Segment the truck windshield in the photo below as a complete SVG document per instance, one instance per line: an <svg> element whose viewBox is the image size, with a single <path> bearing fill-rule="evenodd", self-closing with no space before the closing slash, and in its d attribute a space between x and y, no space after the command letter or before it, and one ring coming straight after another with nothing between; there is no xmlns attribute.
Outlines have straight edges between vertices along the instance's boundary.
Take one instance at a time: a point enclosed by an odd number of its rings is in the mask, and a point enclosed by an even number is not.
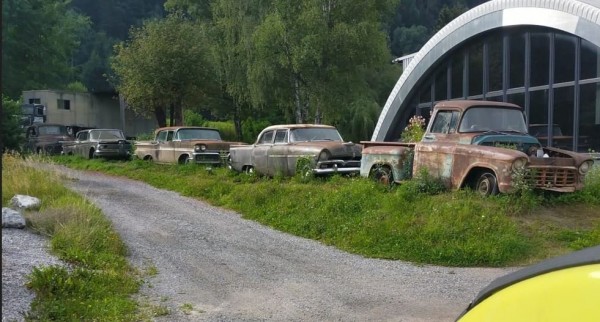
<svg viewBox="0 0 600 322"><path fill-rule="evenodd" d="M67 135L67 130L66 126L50 125L46 126L42 126L38 127L38 130L39 134L37 135Z"/></svg>
<svg viewBox="0 0 600 322"><path fill-rule="evenodd" d="M291 131L291 142L296 142L319 141L343 141L337 130L333 128L301 128L299 129L295 129Z"/></svg>
<svg viewBox="0 0 600 322"><path fill-rule="evenodd" d="M220 141L221 139L220 134L218 130L208 129L180 129L177 133L177 137L174 139L185 140L213 140Z"/></svg>
<svg viewBox="0 0 600 322"><path fill-rule="evenodd" d="M102 140L118 140L125 139L123 133L119 130L92 130L91 132L90 130L90 135L91 139Z"/></svg>
<svg viewBox="0 0 600 322"><path fill-rule="evenodd" d="M459 132L482 132L489 131L526 133L527 130L523 113L518 109L484 106L472 107L465 112L459 128Z"/></svg>

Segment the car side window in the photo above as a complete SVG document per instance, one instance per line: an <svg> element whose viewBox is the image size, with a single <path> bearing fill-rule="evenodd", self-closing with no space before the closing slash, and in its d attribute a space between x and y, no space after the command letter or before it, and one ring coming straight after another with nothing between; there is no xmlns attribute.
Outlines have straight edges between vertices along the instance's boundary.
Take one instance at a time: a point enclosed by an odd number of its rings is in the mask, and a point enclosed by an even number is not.
<svg viewBox="0 0 600 322"><path fill-rule="evenodd" d="M452 111L439 111L436 115L434 122L430 131L432 133L441 133L446 134L450 132L450 130L452 123ZM456 120L454 123L454 127L456 127Z"/></svg>
<svg viewBox="0 0 600 322"><path fill-rule="evenodd" d="M166 141L171 141L173 140L174 132L175 131L168 131Z"/></svg>
<svg viewBox="0 0 600 322"><path fill-rule="evenodd" d="M263 134L260 139L258 143L261 144L268 144L272 143L273 135L273 131L268 131L264 133Z"/></svg>
<svg viewBox="0 0 600 322"><path fill-rule="evenodd" d="M274 143L277 144L283 144L288 143L288 130L286 129L284 130L278 130L276 131Z"/></svg>
<svg viewBox="0 0 600 322"><path fill-rule="evenodd" d="M157 136L156 141L161 142L162 142L166 141L167 135L167 131L160 131Z"/></svg>

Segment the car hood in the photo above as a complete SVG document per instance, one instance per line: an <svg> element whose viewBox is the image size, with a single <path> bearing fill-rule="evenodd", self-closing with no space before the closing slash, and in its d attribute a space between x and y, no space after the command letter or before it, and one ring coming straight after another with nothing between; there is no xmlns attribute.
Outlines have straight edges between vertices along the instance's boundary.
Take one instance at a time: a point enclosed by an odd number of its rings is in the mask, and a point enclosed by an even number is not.
<svg viewBox="0 0 600 322"><path fill-rule="evenodd" d="M221 141L209 140L187 140L185 141L181 141L186 143L184 144L187 145L193 148L196 144L202 144L206 146L208 150L229 150L230 146L233 145L246 145L246 143L240 142Z"/></svg>
<svg viewBox="0 0 600 322"><path fill-rule="evenodd" d="M531 155L534 151L542 146L536 138L527 134L518 134L499 132L491 132L477 135L473 137L472 142L473 145L491 146L498 147L513 147L522 152Z"/></svg>

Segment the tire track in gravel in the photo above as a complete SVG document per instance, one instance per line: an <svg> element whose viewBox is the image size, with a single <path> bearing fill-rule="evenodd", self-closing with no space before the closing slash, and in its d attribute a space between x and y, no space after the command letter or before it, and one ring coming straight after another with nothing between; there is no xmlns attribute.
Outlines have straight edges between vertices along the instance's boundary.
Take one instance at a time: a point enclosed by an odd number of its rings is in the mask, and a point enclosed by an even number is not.
<svg viewBox="0 0 600 322"><path fill-rule="evenodd" d="M509 268L451 268L435 266L421 266L401 261L369 259L343 252L315 241L289 235L242 218L239 214L172 192L154 188L142 182L91 172L79 171L55 165L56 170L74 179L67 182L70 188L84 195L98 206L111 221L129 248L129 261L141 270L155 265L159 274L149 278L141 293L152 302L170 307L171 314L156 321L453 321L478 291L492 280L513 270ZM193 310L186 315L181 308L185 304L191 304Z"/></svg>

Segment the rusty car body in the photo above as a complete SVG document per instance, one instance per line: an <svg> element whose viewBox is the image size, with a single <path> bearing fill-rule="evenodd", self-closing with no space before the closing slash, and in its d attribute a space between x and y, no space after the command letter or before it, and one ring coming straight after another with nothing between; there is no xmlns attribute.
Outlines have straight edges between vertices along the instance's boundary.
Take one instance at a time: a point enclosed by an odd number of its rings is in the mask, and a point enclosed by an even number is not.
<svg viewBox="0 0 600 322"><path fill-rule="evenodd" d="M593 165L591 156L570 151L542 146L536 138L528 134L523 109L515 104L488 101L458 100L441 102L435 105L430 122L421 141L417 143L387 142L362 142L364 146L361 164L361 175L366 177L370 176L384 182L400 182L411 177L425 169L431 175L441 180L448 188L457 189L465 187L471 187L483 195L487 195L514 191L519 180L535 188L560 192L571 192L582 189L585 175Z"/></svg>
<svg viewBox="0 0 600 322"><path fill-rule="evenodd" d="M25 130L25 141L24 150L30 152L41 154L56 155L61 154L63 142L73 141L73 137L68 135L67 127L59 124L45 123L35 123L29 126Z"/></svg>
<svg viewBox="0 0 600 322"><path fill-rule="evenodd" d="M154 161L160 163L194 163L209 166L217 166L225 164L228 159L230 145L235 144L239 145L245 143L222 141L220 133L217 129L206 127L182 126L176 127L168 127L160 128L155 131L155 138L151 141L136 141L134 145L135 147L135 155L142 160Z"/></svg>
<svg viewBox="0 0 600 322"><path fill-rule="evenodd" d="M90 129L77 132L75 140L63 142L63 149L62 154L69 155L78 155L89 159L102 157L103 158L128 159L132 156L132 145L125 137L123 133L120 129Z"/></svg>
<svg viewBox="0 0 600 322"><path fill-rule="evenodd" d="M258 136L257 140L254 144L245 146L231 146L230 165L232 169L241 172L256 172L260 174L271 176L279 175L290 176L300 173L304 176L313 175L324 175L336 173L348 174L360 172L361 146L351 142L344 142L341 136L335 127L327 125L294 124L276 125L265 128Z"/></svg>

